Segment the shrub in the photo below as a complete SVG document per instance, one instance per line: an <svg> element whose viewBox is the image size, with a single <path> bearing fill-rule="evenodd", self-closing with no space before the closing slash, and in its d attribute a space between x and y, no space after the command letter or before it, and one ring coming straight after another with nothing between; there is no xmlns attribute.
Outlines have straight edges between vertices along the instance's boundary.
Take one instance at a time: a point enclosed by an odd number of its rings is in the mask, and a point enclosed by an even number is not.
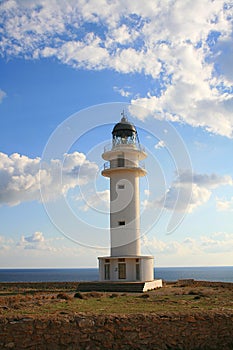
<svg viewBox="0 0 233 350"><path fill-rule="evenodd" d="M90 292L86 293L86 297L89 298L87 297L95 298L99 298L103 296L103 293L92 291L94 292Z"/></svg>
<svg viewBox="0 0 233 350"><path fill-rule="evenodd" d="M188 293L188 295L197 295L198 293L194 290L190 290Z"/></svg>
<svg viewBox="0 0 233 350"><path fill-rule="evenodd" d="M84 299L84 297L82 293L78 292L74 294L74 298Z"/></svg>
<svg viewBox="0 0 233 350"><path fill-rule="evenodd" d="M71 300L69 299L71 299L69 295L65 293L61 293L57 294L57 299Z"/></svg>
<svg viewBox="0 0 233 350"><path fill-rule="evenodd" d="M143 294L139 297L145 299L146 299L150 297L150 295L148 294Z"/></svg>
<svg viewBox="0 0 233 350"><path fill-rule="evenodd" d="M113 293L108 296L111 298L119 297L118 296L118 294L114 293Z"/></svg>

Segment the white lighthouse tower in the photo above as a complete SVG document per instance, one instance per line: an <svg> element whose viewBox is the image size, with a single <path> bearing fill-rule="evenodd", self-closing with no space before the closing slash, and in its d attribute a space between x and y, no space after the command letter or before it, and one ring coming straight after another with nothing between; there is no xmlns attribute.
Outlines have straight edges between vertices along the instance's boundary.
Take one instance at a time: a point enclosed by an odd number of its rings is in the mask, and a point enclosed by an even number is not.
<svg viewBox="0 0 233 350"><path fill-rule="evenodd" d="M140 144L136 129L134 125L128 121L123 112L121 121L114 126L112 133L112 145L103 151L102 158L107 161L104 165L103 176L110 178L110 238L111 243L110 256L99 257L99 280L103 282L145 282L144 290L151 289L162 286L162 280L154 280L154 257L141 255L140 238L140 206L139 183L139 178L146 175L146 171L140 162L148 156Z"/></svg>

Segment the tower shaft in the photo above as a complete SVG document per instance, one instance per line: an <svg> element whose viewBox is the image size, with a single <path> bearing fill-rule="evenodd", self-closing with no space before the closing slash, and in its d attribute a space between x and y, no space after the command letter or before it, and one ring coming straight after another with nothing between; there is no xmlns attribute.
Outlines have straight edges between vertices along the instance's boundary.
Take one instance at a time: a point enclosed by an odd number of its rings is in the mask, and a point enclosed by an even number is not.
<svg viewBox="0 0 233 350"><path fill-rule="evenodd" d="M114 172L111 174L110 181L110 223L111 245L111 256L126 256L131 255L135 256L140 255L140 216L139 193L139 178L135 172L125 170L127 171Z"/></svg>
<svg viewBox="0 0 233 350"><path fill-rule="evenodd" d="M139 177L144 176L146 173L145 169L141 167L140 160L145 158L146 154L134 144L124 144L120 144L114 145L110 150L103 153L102 157L108 161L102 173L102 175L110 178L110 223L111 245L111 256L135 256L140 255L140 206L139 183Z"/></svg>

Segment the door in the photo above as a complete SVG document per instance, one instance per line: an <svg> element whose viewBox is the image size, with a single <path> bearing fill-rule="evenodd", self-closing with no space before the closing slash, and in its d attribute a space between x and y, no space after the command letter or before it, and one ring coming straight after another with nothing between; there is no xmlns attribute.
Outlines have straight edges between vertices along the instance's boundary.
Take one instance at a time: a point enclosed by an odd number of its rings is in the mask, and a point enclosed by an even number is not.
<svg viewBox="0 0 233 350"><path fill-rule="evenodd" d="M124 263L119 263L118 266L118 279L126 279L126 264Z"/></svg>
<svg viewBox="0 0 233 350"><path fill-rule="evenodd" d="M108 263L104 265L104 272L105 280L110 280L110 264Z"/></svg>
<svg viewBox="0 0 233 350"><path fill-rule="evenodd" d="M138 263L136 263L136 280L139 281L140 279L140 264Z"/></svg>

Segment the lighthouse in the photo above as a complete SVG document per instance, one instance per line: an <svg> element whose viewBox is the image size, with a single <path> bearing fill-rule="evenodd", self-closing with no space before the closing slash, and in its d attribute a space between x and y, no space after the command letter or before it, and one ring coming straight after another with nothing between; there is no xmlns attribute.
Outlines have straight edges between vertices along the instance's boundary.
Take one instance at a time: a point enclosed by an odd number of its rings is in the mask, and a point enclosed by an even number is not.
<svg viewBox="0 0 233 350"><path fill-rule="evenodd" d="M130 124L123 111L121 120L114 127L112 131L112 141L110 146L105 148L102 157L105 161L102 175L110 179L110 256L99 257L99 280L103 282L147 282L147 286L144 290L151 289L162 286L162 280L154 280L154 256L141 255L140 230L140 191L139 184L140 178L147 174L142 161L148 156L140 143L136 128L131 122Z"/></svg>

